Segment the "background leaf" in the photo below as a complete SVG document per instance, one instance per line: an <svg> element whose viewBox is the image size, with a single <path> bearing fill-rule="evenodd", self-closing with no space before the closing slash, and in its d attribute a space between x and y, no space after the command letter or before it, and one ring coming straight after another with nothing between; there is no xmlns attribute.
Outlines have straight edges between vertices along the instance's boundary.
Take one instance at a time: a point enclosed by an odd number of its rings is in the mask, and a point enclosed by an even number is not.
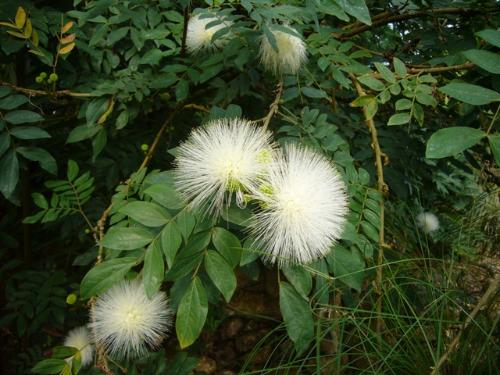
<svg viewBox="0 0 500 375"><path fill-rule="evenodd" d="M449 128L441 129L434 133L427 142L426 155L427 158L441 158L455 155L473 146L486 136L486 133L481 130L467 127L451 127Z"/></svg>

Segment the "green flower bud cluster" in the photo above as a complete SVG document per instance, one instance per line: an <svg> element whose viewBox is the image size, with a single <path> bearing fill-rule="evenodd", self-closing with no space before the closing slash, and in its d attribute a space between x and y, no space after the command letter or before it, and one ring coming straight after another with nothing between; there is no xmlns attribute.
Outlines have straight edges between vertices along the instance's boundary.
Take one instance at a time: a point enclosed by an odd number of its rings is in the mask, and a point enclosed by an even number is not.
<svg viewBox="0 0 500 375"><path fill-rule="evenodd" d="M45 72L41 72L35 79L36 83L41 84L45 83L50 84L57 82L58 78L58 76L56 73L52 73L49 75Z"/></svg>

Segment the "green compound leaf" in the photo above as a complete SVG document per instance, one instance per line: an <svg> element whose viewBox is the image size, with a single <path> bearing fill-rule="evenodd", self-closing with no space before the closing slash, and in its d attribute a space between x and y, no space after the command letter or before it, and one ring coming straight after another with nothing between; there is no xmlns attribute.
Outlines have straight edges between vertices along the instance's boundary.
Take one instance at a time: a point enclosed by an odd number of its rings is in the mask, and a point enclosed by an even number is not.
<svg viewBox="0 0 500 375"><path fill-rule="evenodd" d="M174 188L165 184L155 184L146 189L144 193L153 199L156 203L160 204L165 207L171 209L178 209L183 208L184 204L182 199Z"/></svg>
<svg viewBox="0 0 500 375"><path fill-rule="evenodd" d="M7 113L4 118L8 123L15 125L19 124L28 123L38 122L44 119L42 116L35 112L30 111L26 110L16 110Z"/></svg>
<svg viewBox="0 0 500 375"><path fill-rule="evenodd" d="M131 268L136 264L137 260L135 257L125 257L123 258L117 258L106 261L92 268L84 277L81 283L80 292L82 298L86 299L101 293L105 291L118 282L121 281Z"/></svg>
<svg viewBox="0 0 500 375"><path fill-rule="evenodd" d="M171 218L169 213L163 208L155 203L138 201L134 201L127 204L121 208L120 208L119 212L127 215L134 220L145 226L152 227L157 227L165 225Z"/></svg>
<svg viewBox="0 0 500 375"><path fill-rule="evenodd" d="M217 227L213 229L212 241L216 249L227 261L233 268L240 263L241 256L241 250L242 246L239 240L235 235L223 228Z"/></svg>
<svg viewBox="0 0 500 375"><path fill-rule="evenodd" d="M0 192L6 197L10 196L14 190L18 182L19 178L19 164L18 159L15 152L11 149L4 154L0 159Z"/></svg>
<svg viewBox="0 0 500 375"><path fill-rule="evenodd" d="M330 270L333 274L335 278L341 281L349 287L359 291L361 290L363 281L365 275L363 271L365 267L365 264L359 255L337 244L328 255L326 259Z"/></svg>
<svg viewBox="0 0 500 375"><path fill-rule="evenodd" d="M179 304L176 320L176 333L180 344L181 350L191 345L199 336L205 323L208 311L208 303L205 290L199 278L196 276L191 282L186 291Z"/></svg>
<svg viewBox="0 0 500 375"><path fill-rule="evenodd" d="M480 86L466 83L458 81L452 81L452 82L441 88L439 90L444 93L456 99L469 104L474 105L483 105L488 104L495 101L500 101L500 93Z"/></svg>
<svg viewBox="0 0 500 375"><path fill-rule="evenodd" d="M152 298L159 289L163 281L164 275L164 262L163 257L160 246L160 241L158 240L150 244L146 250L144 261L143 272L143 281L146 293L149 298Z"/></svg>
<svg viewBox="0 0 500 375"><path fill-rule="evenodd" d="M500 134L496 133L498 134L493 134L488 136L490 146L495 159L497 165L500 166Z"/></svg>
<svg viewBox="0 0 500 375"><path fill-rule="evenodd" d="M209 250L205 258L205 268L209 276L217 288L223 295L226 301L229 302L236 288L237 283L235 275L231 267L223 257L213 250Z"/></svg>
<svg viewBox="0 0 500 375"><path fill-rule="evenodd" d="M449 128L441 129L434 133L427 142L426 155L427 158L433 158L437 159L455 155L473 146L486 136L486 133L481 130L468 127L451 127Z"/></svg>
<svg viewBox="0 0 500 375"><path fill-rule="evenodd" d="M153 234L145 229L137 227L120 227L118 228L111 228L105 236L101 244L105 247L116 250L132 250L141 248L149 244L154 238Z"/></svg>
<svg viewBox="0 0 500 375"><path fill-rule="evenodd" d="M66 360L61 359L51 358L50 359L46 359L39 362L31 369L31 372L38 374L56 374L61 372L67 364Z"/></svg>
<svg viewBox="0 0 500 375"><path fill-rule="evenodd" d="M168 267L171 268L174 261L176 255L182 243L182 236L175 222L171 221L164 228L161 233L161 245Z"/></svg>
<svg viewBox="0 0 500 375"><path fill-rule="evenodd" d="M280 282L279 294L280 308L284 321L288 335L293 342L296 350L299 354L306 350L314 336L314 324L312 312L308 302L299 294L297 292L293 286L286 282Z"/></svg>
<svg viewBox="0 0 500 375"><path fill-rule="evenodd" d="M485 70L491 73L496 74L500 74L500 54L491 52L483 50L472 49L464 52L463 53L471 62Z"/></svg>

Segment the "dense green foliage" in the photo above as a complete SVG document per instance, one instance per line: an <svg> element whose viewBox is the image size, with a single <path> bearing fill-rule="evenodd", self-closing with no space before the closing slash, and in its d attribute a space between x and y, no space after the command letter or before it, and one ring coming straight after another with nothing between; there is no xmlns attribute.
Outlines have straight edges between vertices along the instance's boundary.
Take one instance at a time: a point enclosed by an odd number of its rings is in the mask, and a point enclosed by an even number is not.
<svg viewBox="0 0 500 375"><path fill-rule="evenodd" d="M268 305L275 305L279 313L265 317L248 303L243 315L274 322L253 349L228 362L227 370L269 373L357 373L426 374L445 356L437 374L498 374L498 317L487 301L464 331L461 327L496 272L494 247L498 242L500 135L497 123L500 106L500 11L495 0L321 0L299 1L240 0L218 1L118 0L30 1L10 0L0 2L0 252L2 363L2 373L43 373L78 373L78 361L64 362L76 351L61 346L65 333L87 322L92 299L125 278L141 277L149 297L161 290L167 292L175 321L162 349L145 358L117 363L100 352L96 367L81 368L80 373L121 372L124 366L130 374L189 374L210 345L225 345L210 341L202 332L214 333L229 315L239 311L233 301L245 295L245 286L257 284ZM348 188L350 208L342 239L326 257L310 264L278 269L259 260L263 250L254 248L245 231L251 208L229 207L217 221L191 211L174 189L171 170L177 147L194 129L212 119L240 116L268 125L280 144L298 142L326 155L336 164ZM305 38L309 60L296 75L269 73L258 59L261 37L275 44L270 27L289 23ZM215 33L212 40L227 38L223 47L190 55L185 47L186 21L199 7L223 16L233 24ZM416 216L423 211L435 213L440 221L439 229L428 234L417 226ZM263 347L269 349L264 362L254 360Z"/></svg>

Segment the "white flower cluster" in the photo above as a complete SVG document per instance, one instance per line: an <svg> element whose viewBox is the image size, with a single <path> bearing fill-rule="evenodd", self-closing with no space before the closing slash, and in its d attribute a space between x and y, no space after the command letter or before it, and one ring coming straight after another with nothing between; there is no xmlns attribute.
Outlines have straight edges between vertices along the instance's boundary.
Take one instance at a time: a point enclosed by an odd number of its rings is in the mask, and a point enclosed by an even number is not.
<svg viewBox="0 0 500 375"><path fill-rule="evenodd" d="M307 59L307 53L305 43L298 32L293 28L288 25L270 25L268 28L269 31L267 35L262 35L260 39L260 50L259 54L261 62L266 69L278 74L287 73L296 74ZM234 23L228 20L224 17L208 12L203 12L192 16L188 22L186 38L186 48L190 53L195 54L204 51L211 51L222 48L229 41L232 36L229 30ZM222 29L229 29L221 35L214 39L214 35Z"/></svg>
<svg viewBox="0 0 500 375"><path fill-rule="evenodd" d="M248 226L250 235L258 246L266 252L264 260L281 265L292 263L307 263L325 255L341 236L347 210L347 197L344 183L332 163L325 157L307 148L290 145L281 150L271 142L271 133L245 120L235 118L212 121L203 127L194 130L188 140L179 147L174 175L176 187L192 208L206 214L218 215L222 209L230 204L232 194L236 195L238 205L245 204L249 201L253 202L256 212Z"/></svg>
<svg viewBox="0 0 500 375"><path fill-rule="evenodd" d="M186 46L189 52L193 53L197 53L204 50L211 50L219 48L226 44L228 39L224 37L211 40L216 32L225 28L229 28L232 24L232 22L222 19L214 15L208 14L198 14L192 17L191 17L188 23L186 39Z"/></svg>
<svg viewBox="0 0 500 375"><path fill-rule="evenodd" d="M297 31L289 26L281 26L285 31L271 29L271 34L273 35L277 49L274 48L269 40L268 36L264 35L261 38L260 55L261 61L267 69L272 71L275 73L287 73L296 74L307 58L306 46L303 40L297 35Z"/></svg>
<svg viewBox="0 0 500 375"><path fill-rule="evenodd" d="M171 323L171 311L168 307L166 296L163 292L158 292L150 299L146 294L143 284L137 280L132 281L123 281L110 289L96 300L95 305L91 310L91 327L96 344L103 346L110 355L117 358L130 358L144 355L148 348L155 348L160 345Z"/></svg>
<svg viewBox="0 0 500 375"><path fill-rule="evenodd" d="M74 348L78 350L82 367L89 365L93 361L94 347L91 339L91 335L87 327L82 326L69 331L64 341L64 346L70 347ZM78 353L71 357L66 359L69 362L73 361L74 357L78 355Z"/></svg>
<svg viewBox="0 0 500 375"><path fill-rule="evenodd" d="M91 322L89 326L90 330L85 326L71 330L64 341L64 345L78 349L78 353L71 357L66 359L70 363L78 355L82 366L87 366L93 361L94 351L94 344L103 347L110 356L120 359L137 357L145 354L148 348L154 348L160 345L171 323L171 314L165 294L161 292L156 293L151 299L147 297L143 284L137 280L132 281L122 281L97 298L94 305L91 309Z"/></svg>
<svg viewBox="0 0 500 375"><path fill-rule="evenodd" d="M439 229L440 225L439 220L436 215L430 212L423 212L416 216L417 225L421 228L424 233L431 233Z"/></svg>

